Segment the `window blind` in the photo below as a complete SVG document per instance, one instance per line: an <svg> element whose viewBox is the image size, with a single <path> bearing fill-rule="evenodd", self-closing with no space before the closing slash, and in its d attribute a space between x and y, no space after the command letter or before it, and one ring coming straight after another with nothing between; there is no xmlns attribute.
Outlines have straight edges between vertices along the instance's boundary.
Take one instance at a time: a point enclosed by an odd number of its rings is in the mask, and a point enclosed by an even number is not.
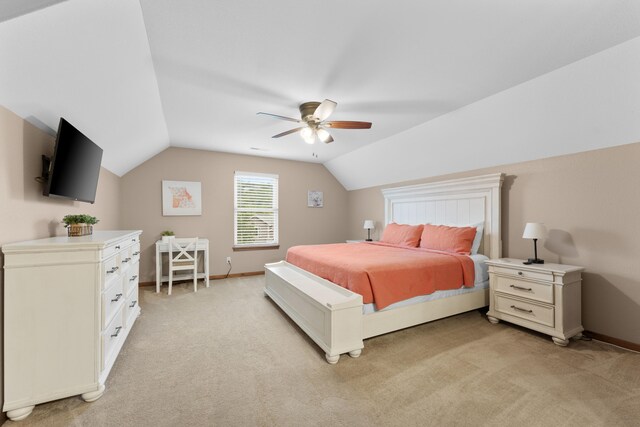
<svg viewBox="0 0 640 427"><path fill-rule="evenodd" d="M234 176L234 246L265 246L278 244L278 175L236 171Z"/></svg>

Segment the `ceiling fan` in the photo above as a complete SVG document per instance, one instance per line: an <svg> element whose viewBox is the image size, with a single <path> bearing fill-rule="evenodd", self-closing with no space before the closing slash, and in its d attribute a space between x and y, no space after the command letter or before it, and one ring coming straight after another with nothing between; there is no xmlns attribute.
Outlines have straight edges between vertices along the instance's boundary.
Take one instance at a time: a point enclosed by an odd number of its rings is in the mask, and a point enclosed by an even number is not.
<svg viewBox="0 0 640 427"><path fill-rule="evenodd" d="M373 124L369 122L353 121L327 121L327 118L332 114L338 104L330 100L326 99L322 102L307 102L300 105L299 108L301 115L301 120L269 113L259 112L256 114L270 116L282 120L290 121L303 124L302 126L281 133L273 136L272 138L279 138L299 131L305 142L312 144L318 139L326 144L335 141L326 128L345 129L370 129Z"/></svg>

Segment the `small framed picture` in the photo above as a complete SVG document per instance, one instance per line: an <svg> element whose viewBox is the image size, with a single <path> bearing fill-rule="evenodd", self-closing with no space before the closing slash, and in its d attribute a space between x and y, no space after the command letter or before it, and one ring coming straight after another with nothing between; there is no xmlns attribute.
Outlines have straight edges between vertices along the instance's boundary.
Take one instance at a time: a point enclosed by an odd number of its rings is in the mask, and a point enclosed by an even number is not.
<svg viewBox="0 0 640 427"><path fill-rule="evenodd" d="M202 214L201 183L197 182L173 181L168 181L162 180L162 198L163 216L197 216Z"/></svg>
<svg viewBox="0 0 640 427"><path fill-rule="evenodd" d="M308 193L308 207L318 208L322 208L323 206L323 192L321 191L309 190Z"/></svg>

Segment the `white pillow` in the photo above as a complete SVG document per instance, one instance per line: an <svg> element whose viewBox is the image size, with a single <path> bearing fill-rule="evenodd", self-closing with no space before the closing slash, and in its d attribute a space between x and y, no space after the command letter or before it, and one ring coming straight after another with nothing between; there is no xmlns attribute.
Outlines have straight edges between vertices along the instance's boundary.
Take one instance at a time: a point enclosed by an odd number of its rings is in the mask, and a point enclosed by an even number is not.
<svg viewBox="0 0 640 427"><path fill-rule="evenodd" d="M483 234L484 224L484 222L480 222L478 223L469 225L472 227L476 227L476 233L471 249L471 254L473 255L478 253L480 246Z"/></svg>

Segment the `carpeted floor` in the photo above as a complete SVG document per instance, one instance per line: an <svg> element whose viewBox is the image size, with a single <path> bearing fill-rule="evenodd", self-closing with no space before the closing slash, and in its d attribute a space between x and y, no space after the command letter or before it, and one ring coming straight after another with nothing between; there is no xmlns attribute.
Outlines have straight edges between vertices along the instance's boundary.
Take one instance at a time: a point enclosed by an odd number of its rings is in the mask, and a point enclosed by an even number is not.
<svg viewBox="0 0 640 427"><path fill-rule="evenodd" d="M192 293L189 283L174 287L174 295L155 294L152 287L141 288L141 313L108 379L104 396L92 404L75 397L36 406L31 416L18 423L7 421L4 426L301 426L312 425L527 426L638 426L640 422L640 355L596 341L572 341L568 348L557 347L548 337L504 323L492 326L478 310L367 340L362 356L356 360L344 355L335 367L326 363L322 352L262 292L264 276L213 281L211 288Z"/></svg>

